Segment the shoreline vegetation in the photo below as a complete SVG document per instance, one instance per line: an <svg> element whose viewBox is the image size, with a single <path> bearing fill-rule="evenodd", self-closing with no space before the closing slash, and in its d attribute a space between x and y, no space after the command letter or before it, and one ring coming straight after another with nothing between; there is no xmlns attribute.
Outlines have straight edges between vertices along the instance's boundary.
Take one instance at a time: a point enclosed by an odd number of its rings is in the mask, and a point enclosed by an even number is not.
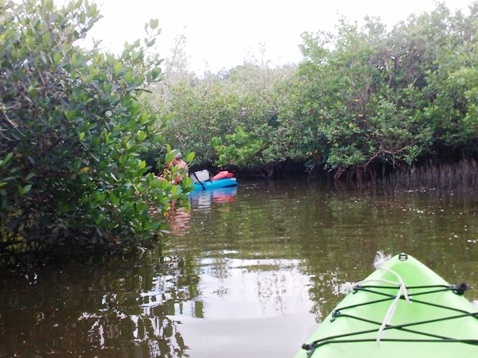
<svg viewBox="0 0 478 358"><path fill-rule="evenodd" d="M302 34L302 42L299 46L303 55L302 63L272 68L262 59L252 59L239 66L217 73L206 72L200 77L189 71L185 49L186 37L178 37L171 59L167 57L163 82L140 99L144 106L167 120L163 137L175 147L196 153L190 168L217 168L221 170L234 170L238 176L277 179L285 177L288 171L300 175L305 172L310 178L331 177L339 181L374 181L395 171L404 177L409 167L411 176L419 168L457 163L468 158L478 159L478 45L478 2L470 2L469 11L452 11L440 3L429 13L410 16L389 30L379 19L367 18L362 26L342 19L334 33L319 31Z"/></svg>
<svg viewBox="0 0 478 358"><path fill-rule="evenodd" d="M454 194L463 194L476 193L478 189L478 168L477 161L472 158L467 160L462 160L456 163L437 164L430 160L426 165L405 171L399 171L391 176L388 181L392 187L402 190L437 190Z"/></svg>
<svg viewBox="0 0 478 358"><path fill-rule="evenodd" d="M239 178L279 180L292 176L356 185L387 185L406 190L444 190L456 193L472 191L477 183L478 135L478 2L471 2L468 11L451 11L442 3L429 13L411 16L389 29L377 18L366 18L363 26L341 19L334 33L322 31L303 33L299 46L303 55L301 63L271 68L265 59L253 58L234 68L198 76L189 70L184 36L178 37L170 57L162 58L154 44L161 39L158 21L153 19L145 26L146 38L126 45L122 54L104 53L98 43L90 50L77 45L101 17L97 5L84 1L73 1L58 9L53 0L27 0L20 3L8 0L0 5L0 27L3 31L3 40L0 44L0 136L0 255L58 250L137 250L154 241L161 242L168 231L167 215L173 206L179 209L186 206L192 183L187 177L178 186L155 178L173 159L175 150L181 150L190 169L230 170Z"/></svg>

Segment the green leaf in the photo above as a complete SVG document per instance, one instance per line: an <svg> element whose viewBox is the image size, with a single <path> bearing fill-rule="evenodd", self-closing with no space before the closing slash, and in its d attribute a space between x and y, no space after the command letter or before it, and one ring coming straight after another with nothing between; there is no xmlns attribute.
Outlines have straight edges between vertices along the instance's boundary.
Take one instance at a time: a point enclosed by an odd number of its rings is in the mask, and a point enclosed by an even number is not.
<svg viewBox="0 0 478 358"><path fill-rule="evenodd" d="M74 66L72 67L76 67L78 63L78 55L75 53L74 52L71 56L71 60L70 60L72 65Z"/></svg>
<svg viewBox="0 0 478 358"><path fill-rule="evenodd" d="M0 168L3 167L4 167L10 162L11 162L13 155L13 153L11 152L7 154L3 160L0 160Z"/></svg>
<svg viewBox="0 0 478 358"><path fill-rule="evenodd" d="M58 65L61 61L63 57L60 52L55 52L53 59L55 64Z"/></svg>
<svg viewBox="0 0 478 358"><path fill-rule="evenodd" d="M76 114L76 111L74 110L68 110L64 112L66 119L70 121L73 120Z"/></svg>
<svg viewBox="0 0 478 358"><path fill-rule="evenodd" d="M147 136L147 133L143 131L139 131L137 135L137 139L141 142L145 140Z"/></svg>
<svg viewBox="0 0 478 358"><path fill-rule="evenodd" d="M20 196L24 196L26 194L31 190L32 186L33 185L29 184L23 187L19 186L18 189L18 190Z"/></svg>
<svg viewBox="0 0 478 358"><path fill-rule="evenodd" d="M154 30L155 29L158 27L159 23L158 19L151 19L149 23L150 28Z"/></svg>
<svg viewBox="0 0 478 358"><path fill-rule="evenodd" d="M122 63L120 61L116 61L114 64L114 68L113 68L116 73L120 72L123 68L124 67Z"/></svg>

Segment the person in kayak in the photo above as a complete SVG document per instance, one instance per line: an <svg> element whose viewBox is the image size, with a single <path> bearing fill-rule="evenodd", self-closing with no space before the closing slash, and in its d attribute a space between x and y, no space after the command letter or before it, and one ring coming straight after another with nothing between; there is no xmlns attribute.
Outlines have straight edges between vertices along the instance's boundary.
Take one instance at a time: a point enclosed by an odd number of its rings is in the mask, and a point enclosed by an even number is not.
<svg viewBox="0 0 478 358"><path fill-rule="evenodd" d="M162 173L155 177L161 180L169 180L173 184L179 184L183 179L185 174L187 175L188 171L188 167L186 162L182 158L182 154L178 149L173 150L174 156L171 162L167 163L165 168ZM173 172L170 170L173 165L179 169Z"/></svg>
<svg viewBox="0 0 478 358"><path fill-rule="evenodd" d="M173 180L173 184L177 184L183 180L184 174L188 174L188 167L186 162L182 159L182 155L180 151L176 150L175 153L174 157L171 163L171 165L173 165L179 168L180 169L179 171ZM169 165L168 168L170 167Z"/></svg>

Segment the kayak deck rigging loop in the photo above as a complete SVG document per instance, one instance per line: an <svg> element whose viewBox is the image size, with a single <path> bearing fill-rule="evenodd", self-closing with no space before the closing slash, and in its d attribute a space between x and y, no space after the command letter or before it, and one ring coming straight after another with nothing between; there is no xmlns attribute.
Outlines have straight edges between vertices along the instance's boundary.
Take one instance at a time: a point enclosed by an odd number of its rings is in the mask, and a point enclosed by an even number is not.
<svg viewBox="0 0 478 358"><path fill-rule="evenodd" d="M307 357L311 357L317 347L329 344L367 342L377 342L380 346L380 342L400 342L423 343L462 343L478 346L478 340L470 339L457 339L416 330L408 328L414 326L435 323L441 321L445 321L468 317L472 317L478 320L478 312L470 312L463 310L416 299L415 297L449 291L461 296L469 288L467 284L463 283L459 285L432 285L406 286L401 283L389 286L364 285L365 282L369 283L372 281L369 280L358 283L353 286L353 295L362 291L382 296L383 298L338 308L331 313L331 323L339 318L348 318L364 322L378 326L380 328L358 331L344 334L325 337L307 344L303 344L302 349L307 350ZM391 325L390 321L396 306L400 300L405 300L409 303L426 305L445 310L451 311L459 314L434 319L417 321L398 325ZM348 309L385 302L393 300L392 304L387 313L383 322L376 321L361 317L344 313ZM383 337L382 332L395 329L420 336L430 337L427 339L388 339ZM369 338L350 338L356 336L373 333L377 331L377 338L373 339ZM378 290L397 290L397 294L392 294ZM405 293L413 290L427 290L422 292Z"/></svg>
<svg viewBox="0 0 478 358"><path fill-rule="evenodd" d="M377 332L376 342L380 347L380 342L383 338L385 334L385 329L389 324L394 314L399 301L403 298L409 303L408 289L404 281L400 275L396 272L383 266L386 261L388 261L388 257L381 257L374 265L377 270L383 270L391 274L395 277L397 281L394 281L382 279L366 279L351 286L355 294L357 292L357 288L363 287L365 283L382 283L395 285L398 284L398 287L393 286L398 291L394 296L390 296L394 299L393 300L387 311L379 328Z"/></svg>

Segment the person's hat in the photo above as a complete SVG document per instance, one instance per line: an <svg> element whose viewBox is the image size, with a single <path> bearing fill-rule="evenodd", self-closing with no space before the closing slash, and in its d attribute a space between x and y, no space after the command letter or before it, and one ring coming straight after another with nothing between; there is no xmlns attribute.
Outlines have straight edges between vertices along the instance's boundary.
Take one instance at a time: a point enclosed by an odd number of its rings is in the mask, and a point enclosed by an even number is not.
<svg viewBox="0 0 478 358"><path fill-rule="evenodd" d="M181 159L182 157L182 156L181 152L177 149L176 149L172 151L174 155L174 158L177 159Z"/></svg>

